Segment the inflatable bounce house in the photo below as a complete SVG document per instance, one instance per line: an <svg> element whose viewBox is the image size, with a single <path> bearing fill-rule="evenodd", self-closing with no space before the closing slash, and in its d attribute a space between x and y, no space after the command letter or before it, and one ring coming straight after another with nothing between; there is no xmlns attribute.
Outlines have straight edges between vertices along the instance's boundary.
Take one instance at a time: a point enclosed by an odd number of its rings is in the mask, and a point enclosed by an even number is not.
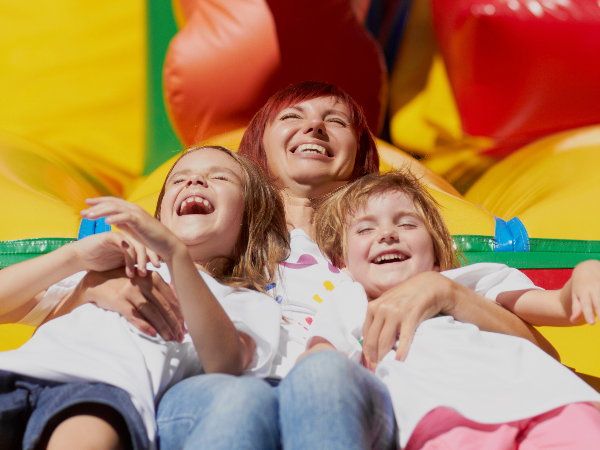
<svg viewBox="0 0 600 450"><path fill-rule="evenodd" d="M423 178L440 204L456 244L468 262L500 262L524 271L538 286L560 289L578 261L600 258L600 83L600 4L595 0L331 0L203 0L78 2L71 0L15 2L0 0L3 10L0 29L2 69L0 81L0 268L48 252L77 238L107 230L103 221L80 221L84 198L105 195L121 196L152 212L163 180L174 158L188 145L211 141L235 149L249 120L271 94L292 83L307 80L327 81L339 85L361 104L378 139L382 170L407 164ZM600 391L600 328L598 324L567 328L539 328L559 352L563 363ZM35 331L20 325L0 325L0 350L16 349Z"/></svg>

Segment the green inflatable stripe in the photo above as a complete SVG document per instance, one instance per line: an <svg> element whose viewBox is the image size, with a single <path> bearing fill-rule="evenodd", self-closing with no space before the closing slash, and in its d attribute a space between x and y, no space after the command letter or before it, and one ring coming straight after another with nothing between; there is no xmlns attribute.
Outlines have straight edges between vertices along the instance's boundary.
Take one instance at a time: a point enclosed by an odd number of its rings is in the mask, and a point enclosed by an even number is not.
<svg viewBox="0 0 600 450"><path fill-rule="evenodd" d="M590 259L595 259L600 260L600 253L586 253L542 252L537 253L527 252L463 252L468 265L481 262L492 262L505 264L511 267L519 269L547 269L572 268L581 262Z"/></svg>
<svg viewBox="0 0 600 450"><path fill-rule="evenodd" d="M453 239L455 246L464 256L468 264L483 262L496 262L520 269L572 268L580 262L589 259L600 259L600 241L567 240L549 239L530 239L530 252L494 252L494 239L490 236L464 235L454 235ZM75 238L38 238L8 241L0 241L0 269L17 263L52 251L68 243L75 241Z"/></svg>
<svg viewBox="0 0 600 450"><path fill-rule="evenodd" d="M50 252L59 248L64 245L77 240L73 238L37 238L35 239L29 239L5 241L0 241L0 268L4 268L22 261L30 259Z"/></svg>
<svg viewBox="0 0 600 450"><path fill-rule="evenodd" d="M494 238L490 236L464 235L454 235L453 239L455 247L463 253L468 264L480 262L496 262L505 264L511 267L524 269L535 268L572 268L580 262L589 259L600 259L600 241L545 239L530 239L530 252L494 252Z"/></svg>

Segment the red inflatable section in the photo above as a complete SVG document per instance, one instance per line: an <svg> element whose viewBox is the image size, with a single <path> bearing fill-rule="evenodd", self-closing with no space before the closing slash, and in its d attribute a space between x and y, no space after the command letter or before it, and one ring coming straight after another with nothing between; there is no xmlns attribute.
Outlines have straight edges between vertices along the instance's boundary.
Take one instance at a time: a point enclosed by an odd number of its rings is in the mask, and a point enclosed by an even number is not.
<svg viewBox="0 0 600 450"><path fill-rule="evenodd" d="M499 157L528 142L551 133L600 122L600 7L598 0L433 0L434 27L460 114L464 131L470 135L494 138L499 144L487 154Z"/></svg>
<svg viewBox="0 0 600 450"><path fill-rule="evenodd" d="M375 131L380 129L387 91L385 64L379 47L360 23L358 16L364 15L366 2L356 0L304 0L300 2L252 0L179 0L186 21L185 25L172 41L167 54L164 71L166 103L175 129L185 144L189 145L211 136L245 126L272 93L293 83L306 80L325 81L339 85L351 95L364 109L371 128Z"/></svg>

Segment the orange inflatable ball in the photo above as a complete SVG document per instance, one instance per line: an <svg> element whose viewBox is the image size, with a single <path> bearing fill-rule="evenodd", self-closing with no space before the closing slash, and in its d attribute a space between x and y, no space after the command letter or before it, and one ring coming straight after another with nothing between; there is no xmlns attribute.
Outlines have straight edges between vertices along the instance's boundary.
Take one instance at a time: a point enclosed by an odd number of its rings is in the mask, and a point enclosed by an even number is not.
<svg viewBox="0 0 600 450"><path fill-rule="evenodd" d="M275 91L294 83L308 80L329 82L338 85L350 94L364 109L371 129L376 132L380 129L382 113L387 93L387 73L380 48L358 21L358 15L364 15L363 1L317 0L305 0L298 2L275 0L174 0L183 26L170 43L164 67L164 79L166 104L174 127L181 140L189 146L209 137L247 125L254 114Z"/></svg>

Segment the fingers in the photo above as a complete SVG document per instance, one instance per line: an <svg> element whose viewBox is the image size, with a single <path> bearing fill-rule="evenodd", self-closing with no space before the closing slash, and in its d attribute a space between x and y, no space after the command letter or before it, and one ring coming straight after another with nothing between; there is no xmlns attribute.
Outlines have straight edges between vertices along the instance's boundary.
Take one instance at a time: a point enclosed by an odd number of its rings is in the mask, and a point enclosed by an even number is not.
<svg viewBox="0 0 600 450"><path fill-rule="evenodd" d="M363 348L364 362L365 366L371 370L374 371L378 362L379 350L378 352L379 338L380 334L385 322L385 318L383 314L374 314L372 321L368 329L367 334L364 334Z"/></svg>
<svg viewBox="0 0 600 450"><path fill-rule="evenodd" d="M581 295L578 299L580 303L583 314L587 323L591 325L595 324L595 318L594 305L592 297L588 292L587 294Z"/></svg>
<svg viewBox="0 0 600 450"><path fill-rule="evenodd" d="M164 313L165 319L171 328L177 335L181 335L181 340L183 337L183 333L187 332L185 327L183 314L180 305L173 288L162 279L158 273L153 272L153 286L157 292L154 296Z"/></svg>
<svg viewBox="0 0 600 450"><path fill-rule="evenodd" d="M124 260L125 266L125 270L127 277L131 278L135 276L135 264L137 259L136 254L135 248L125 236L121 235L121 239L120 246L123 251Z"/></svg>
<svg viewBox="0 0 600 450"><path fill-rule="evenodd" d="M377 363L379 363L383 358L393 347L398 335L400 324L389 318L385 322L383 327L379 336L378 349Z"/></svg>
<svg viewBox="0 0 600 450"><path fill-rule="evenodd" d="M596 291L592 293L592 304L593 302L596 317L600 317L600 292Z"/></svg>
<svg viewBox="0 0 600 450"><path fill-rule="evenodd" d="M147 251L146 247L134 239L131 239L133 245L135 249L136 254L137 270L138 274L142 277L146 276L147 272L146 266L147 264Z"/></svg>
<svg viewBox="0 0 600 450"><path fill-rule="evenodd" d="M155 337L157 334L157 332L143 316L139 312L132 308L129 314L122 316L129 322L138 329L144 333L150 336Z"/></svg>
<svg viewBox="0 0 600 450"><path fill-rule="evenodd" d="M398 347L396 351L396 360L403 361L405 360L408 354L414 335L419 324L417 320L406 319L403 323L400 332Z"/></svg>
<svg viewBox="0 0 600 450"><path fill-rule="evenodd" d="M148 248L146 248L147 255L154 267L159 268L160 266L160 259L156 252Z"/></svg>
<svg viewBox="0 0 600 450"><path fill-rule="evenodd" d="M146 322L150 328L155 329L161 337L167 341L173 341L178 340L177 337L167 323L155 304L151 301L136 302L132 303L134 312L132 312L135 317Z"/></svg>
<svg viewBox="0 0 600 450"><path fill-rule="evenodd" d="M572 313L570 319L571 323L577 323L580 319L582 314L582 310L581 305L579 301L576 297L577 296L573 296L572 303Z"/></svg>

